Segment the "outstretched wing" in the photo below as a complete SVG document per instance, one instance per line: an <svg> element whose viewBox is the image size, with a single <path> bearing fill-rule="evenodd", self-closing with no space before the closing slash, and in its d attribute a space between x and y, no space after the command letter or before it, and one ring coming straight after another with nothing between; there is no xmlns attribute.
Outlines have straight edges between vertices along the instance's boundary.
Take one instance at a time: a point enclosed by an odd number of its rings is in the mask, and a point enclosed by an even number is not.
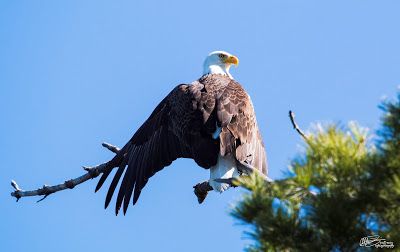
<svg viewBox="0 0 400 252"><path fill-rule="evenodd" d="M133 193L133 205L137 202L141 192L150 177L165 167L169 165L176 159L180 157L191 157L182 145L176 135L172 132L170 127L169 113L171 109L169 100L180 90L175 88L155 109L150 116L137 131L130 140L110 162L113 163L112 167L119 167L111 183L106 197L105 206L107 208L109 204L120 179L124 171L125 172L118 194L116 202L116 214L118 214L123 202L123 209L125 214L129 205L130 199ZM103 174L96 187L96 191L100 189L106 179L111 172L112 168Z"/></svg>

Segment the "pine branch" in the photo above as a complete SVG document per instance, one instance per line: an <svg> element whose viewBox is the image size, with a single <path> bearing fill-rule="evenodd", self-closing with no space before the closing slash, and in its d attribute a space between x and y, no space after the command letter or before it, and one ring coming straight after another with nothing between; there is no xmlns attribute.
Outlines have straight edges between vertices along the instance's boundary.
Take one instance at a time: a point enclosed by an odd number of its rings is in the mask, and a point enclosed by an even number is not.
<svg viewBox="0 0 400 252"><path fill-rule="evenodd" d="M14 180L11 181L11 184L15 190L15 191L10 194L14 197L18 200L23 197L38 196L45 196L36 202L42 201L48 196L53 193L67 189L72 189L76 186L89 180L92 179L105 172L105 170L109 168L109 162L106 162L93 167L82 167L87 173L77 178L68 180L63 183L57 185L51 186L47 185L43 185L43 187L35 190L26 191L22 190ZM102 146L106 148L112 152L116 154L121 150L117 147L107 143L102 143Z"/></svg>

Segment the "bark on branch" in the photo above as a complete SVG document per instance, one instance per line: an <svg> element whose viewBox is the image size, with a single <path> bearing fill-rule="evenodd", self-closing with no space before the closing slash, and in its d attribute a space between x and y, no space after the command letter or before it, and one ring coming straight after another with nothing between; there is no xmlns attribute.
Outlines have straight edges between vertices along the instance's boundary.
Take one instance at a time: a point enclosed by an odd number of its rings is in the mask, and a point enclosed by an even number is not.
<svg viewBox="0 0 400 252"><path fill-rule="evenodd" d="M23 197L38 196L44 196L36 202L39 202L43 200L51 194L67 189L72 189L76 186L89 180L95 178L104 172L108 166L108 162L106 162L93 167L82 167L87 172L79 177L65 181L65 182L54 186L44 185L40 188L33 190L26 191L21 189L17 183L13 179L11 182L12 187L16 190L10 194L18 200ZM207 180L194 186L194 192L198 199L198 203L202 203L206 197L209 191L214 190L209 184ZM113 145L106 143L102 143L102 146L106 148L117 155L120 149ZM233 186L232 181L226 181L223 183L227 183Z"/></svg>

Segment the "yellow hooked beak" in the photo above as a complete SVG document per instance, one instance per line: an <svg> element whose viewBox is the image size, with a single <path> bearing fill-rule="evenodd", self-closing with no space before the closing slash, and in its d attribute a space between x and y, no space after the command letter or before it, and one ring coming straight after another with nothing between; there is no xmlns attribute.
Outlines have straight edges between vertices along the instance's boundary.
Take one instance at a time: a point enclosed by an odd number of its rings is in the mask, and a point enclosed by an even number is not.
<svg viewBox="0 0 400 252"><path fill-rule="evenodd" d="M236 56L230 55L232 56L227 57L224 62L225 63L234 64L232 65L238 66L239 62L239 60Z"/></svg>

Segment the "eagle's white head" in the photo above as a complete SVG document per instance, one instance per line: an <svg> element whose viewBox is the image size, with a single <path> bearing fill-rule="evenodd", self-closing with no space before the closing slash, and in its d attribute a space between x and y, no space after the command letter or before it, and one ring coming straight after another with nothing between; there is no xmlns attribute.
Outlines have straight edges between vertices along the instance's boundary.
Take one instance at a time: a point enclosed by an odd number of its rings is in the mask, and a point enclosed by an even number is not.
<svg viewBox="0 0 400 252"><path fill-rule="evenodd" d="M210 53L207 57L204 62L203 69L203 73L204 75L209 74L221 74L226 75L233 79L232 75L229 72L231 66L233 63L236 67L239 63L239 61L237 57L227 52L223 51L215 51Z"/></svg>

